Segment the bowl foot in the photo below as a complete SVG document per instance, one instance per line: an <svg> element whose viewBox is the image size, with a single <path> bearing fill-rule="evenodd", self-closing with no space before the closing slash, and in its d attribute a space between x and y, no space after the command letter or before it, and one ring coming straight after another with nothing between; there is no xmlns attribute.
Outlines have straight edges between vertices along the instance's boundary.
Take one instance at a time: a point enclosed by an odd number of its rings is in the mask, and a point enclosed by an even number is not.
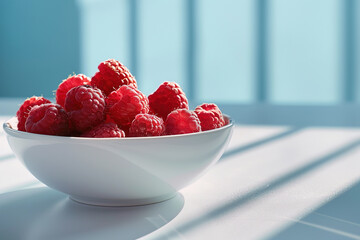
<svg viewBox="0 0 360 240"><path fill-rule="evenodd" d="M152 204L162 202L170 199L176 196L177 192L165 195L163 195L158 197L141 199L129 199L125 200L117 199L112 200L106 199L100 199L86 198L75 196L69 196L70 199L74 201L82 204L99 206L116 207L138 206Z"/></svg>

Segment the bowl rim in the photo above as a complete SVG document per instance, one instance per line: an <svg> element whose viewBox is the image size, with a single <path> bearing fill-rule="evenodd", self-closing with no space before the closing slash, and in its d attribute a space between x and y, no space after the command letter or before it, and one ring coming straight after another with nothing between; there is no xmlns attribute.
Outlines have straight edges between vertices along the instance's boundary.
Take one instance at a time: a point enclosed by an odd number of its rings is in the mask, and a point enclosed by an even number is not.
<svg viewBox="0 0 360 240"><path fill-rule="evenodd" d="M135 137L113 138L91 138L87 137L65 136L47 135L43 134L31 133L17 130L12 128L9 122L17 118L13 117L3 123L3 128L6 133L11 136L20 138L29 139L43 139L47 138L54 139L67 139L78 140L101 141L126 141L143 140L148 139L147 140L161 139L178 138L185 137L189 136L202 135L215 132L220 131L233 127L234 121L229 115L223 114L224 118L228 119L228 124L222 127L210 130L192 133L181 134L175 135L153 136L139 137Z"/></svg>

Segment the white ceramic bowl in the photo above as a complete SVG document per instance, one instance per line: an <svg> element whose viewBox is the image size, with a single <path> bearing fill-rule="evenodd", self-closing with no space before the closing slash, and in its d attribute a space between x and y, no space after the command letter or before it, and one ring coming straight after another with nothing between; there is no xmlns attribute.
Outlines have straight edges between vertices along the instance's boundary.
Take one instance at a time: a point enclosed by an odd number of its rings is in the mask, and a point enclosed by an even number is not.
<svg viewBox="0 0 360 240"><path fill-rule="evenodd" d="M163 201L174 196L177 191L191 183L200 176L221 157L230 139L233 125L231 121L226 126L213 130L189 134L156 137L114 138L89 138L53 136L28 133L16 130L16 119L12 118L3 125L11 149L33 175L47 186L67 194L74 200L88 204L110 206L124 206L148 204Z"/></svg>

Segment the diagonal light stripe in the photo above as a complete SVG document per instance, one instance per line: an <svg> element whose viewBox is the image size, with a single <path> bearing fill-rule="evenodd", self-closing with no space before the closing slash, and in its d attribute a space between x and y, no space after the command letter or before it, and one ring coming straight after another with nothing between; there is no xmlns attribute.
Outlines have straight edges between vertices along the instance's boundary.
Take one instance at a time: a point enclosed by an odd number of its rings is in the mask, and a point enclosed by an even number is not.
<svg viewBox="0 0 360 240"><path fill-rule="evenodd" d="M177 231L182 232L189 231L205 223L211 219L223 216L235 208L248 202L251 200L276 189L305 174L317 168L338 158L344 154L360 146L360 139L357 140L331 153L295 170L288 173L283 176L244 195L240 197L230 201L216 208L185 223L178 227L177 226ZM164 232L164 234L158 239L166 239L162 236L167 236L168 232Z"/></svg>
<svg viewBox="0 0 360 240"><path fill-rule="evenodd" d="M258 141L253 143L230 150L224 153L220 161L222 161L227 158L235 154L237 154L244 151L250 150L252 149L271 142L288 136L298 132L304 128L298 127L294 127L294 128L276 135Z"/></svg>

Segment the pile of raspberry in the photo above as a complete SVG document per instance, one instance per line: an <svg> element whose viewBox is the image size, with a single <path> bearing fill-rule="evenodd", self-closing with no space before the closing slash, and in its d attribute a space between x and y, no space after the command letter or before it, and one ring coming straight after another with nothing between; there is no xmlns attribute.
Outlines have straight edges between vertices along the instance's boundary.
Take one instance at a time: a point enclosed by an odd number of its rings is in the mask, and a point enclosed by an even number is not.
<svg viewBox="0 0 360 240"><path fill-rule="evenodd" d="M18 124L18 130L32 133L62 136L72 136L98 138L115 138L172 135L199 132L219 128L225 125L225 120L219 108L214 103L205 103L197 107L193 111L189 110L188 101L185 94L177 83L171 82L163 82L154 93L146 96L138 89L135 78L123 64L113 59L99 63L98 70L91 79L82 74L70 76L60 83L56 92L56 104L42 97L33 97L26 99L17 112Z"/></svg>

